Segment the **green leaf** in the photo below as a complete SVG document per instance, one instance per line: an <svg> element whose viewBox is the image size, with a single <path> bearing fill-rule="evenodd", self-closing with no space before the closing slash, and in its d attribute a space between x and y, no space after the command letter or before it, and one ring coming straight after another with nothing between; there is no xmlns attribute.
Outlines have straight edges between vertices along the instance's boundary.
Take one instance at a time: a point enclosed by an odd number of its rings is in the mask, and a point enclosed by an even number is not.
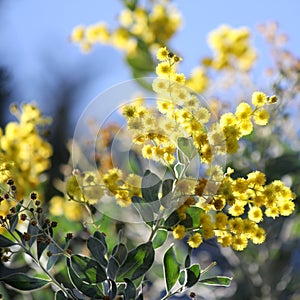
<svg viewBox="0 0 300 300"><path fill-rule="evenodd" d="M158 212L159 208L160 208L160 204L158 200L159 198L158 196L159 192L162 182L158 176L153 173L149 170L146 170L142 179L142 197L147 201L145 202L150 203L152 208L154 212Z"/></svg>
<svg viewBox="0 0 300 300"><path fill-rule="evenodd" d="M188 268L190 266L191 262L190 254L187 254L185 261L185 268Z"/></svg>
<svg viewBox="0 0 300 300"><path fill-rule="evenodd" d="M200 277L201 271L200 266L197 264L195 264L190 267L186 269L187 279L186 285L187 287L191 287L197 283Z"/></svg>
<svg viewBox="0 0 300 300"><path fill-rule="evenodd" d="M70 266L77 275L83 281L91 284L94 283L98 283L102 282L107 279L106 273L104 268L94 260L88 257L80 255L72 255L71 258L71 262Z"/></svg>
<svg viewBox="0 0 300 300"><path fill-rule="evenodd" d="M163 229L159 229L156 233L154 238L153 241L153 248L156 249L162 246L166 240L168 235L168 234L167 230Z"/></svg>
<svg viewBox="0 0 300 300"><path fill-rule="evenodd" d="M135 10L137 4L137 0L123 0L125 6L129 9L133 11Z"/></svg>
<svg viewBox="0 0 300 300"><path fill-rule="evenodd" d="M87 246L93 257L101 266L106 267L107 265L107 261L105 257L105 253L107 252L107 246L99 239L95 237L90 236L87 241Z"/></svg>
<svg viewBox="0 0 300 300"><path fill-rule="evenodd" d="M153 247L152 242L148 242L138 246L138 247L128 252L128 255L125 261L120 268L118 274L118 280L123 280L121 279L127 278L131 280L134 280L144 275L149 269L152 265L154 260L154 251Z"/></svg>
<svg viewBox="0 0 300 300"><path fill-rule="evenodd" d="M200 225L200 216L203 212L203 209L200 208L195 206L191 206L186 209L186 213L192 220L192 227L199 227Z"/></svg>
<svg viewBox="0 0 300 300"><path fill-rule="evenodd" d="M49 281L47 280L29 276L25 274L20 273L16 273L0 278L0 281L2 281L14 288L19 290L26 291L30 291L41 288L42 287L49 283Z"/></svg>
<svg viewBox="0 0 300 300"><path fill-rule="evenodd" d="M189 161L197 154L197 151L193 143L193 142L192 138L179 137L177 140L177 143L179 151L178 153L180 156L179 152L181 151L186 157Z"/></svg>
<svg viewBox="0 0 300 300"><path fill-rule="evenodd" d="M142 72L144 73L143 78L149 72L153 72L155 67L152 58L151 54L146 44L141 40L139 40L138 43L137 51L136 51L135 55L129 56L126 57L127 62L130 67L135 71Z"/></svg>
<svg viewBox="0 0 300 300"><path fill-rule="evenodd" d="M4 236L0 234L0 248L4 248L9 247L17 244Z"/></svg>
<svg viewBox="0 0 300 300"><path fill-rule="evenodd" d="M81 292L85 295L92 298L93 299L103 299L104 294L99 285L92 284L84 282L76 273L71 266L71 262L70 258L67 258L67 266L69 277L75 287Z"/></svg>
<svg viewBox="0 0 300 300"><path fill-rule="evenodd" d="M136 294L136 288L133 282L126 278L124 280L126 283L126 289L125 287L124 292L125 300L135 300Z"/></svg>
<svg viewBox="0 0 300 300"><path fill-rule="evenodd" d="M168 227L172 227L178 224L180 221L178 214L179 213L175 210L166 220L164 223L164 226Z"/></svg>
<svg viewBox="0 0 300 300"><path fill-rule="evenodd" d="M186 218L179 223L187 228L193 228L193 220L191 216L187 213L184 214L186 214Z"/></svg>
<svg viewBox="0 0 300 300"><path fill-rule="evenodd" d="M11 232L15 231L15 229L18 223L19 219L19 212L21 208L24 201L25 200L22 200L16 205L15 210L16 208L16 212L9 221L10 227Z"/></svg>
<svg viewBox="0 0 300 300"><path fill-rule="evenodd" d="M57 291L55 294L54 300L67 300L68 299L62 291Z"/></svg>
<svg viewBox="0 0 300 300"><path fill-rule="evenodd" d="M173 245L171 245L171 246L166 252L164 256L163 263L164 269L164 273L166 288L166 289L168 293L175 284L179 276L180 269L180 265L177 260L174 249Z"/></svg>
<svg viewBox="0 0 300 300"><path fill-rule="evenodd" d="M172 179L167 179L163 181L162 186L162 198L160 200L162 205L167 208L171 206L170 205L172 198L172 194L173 184L174 180Z"/></svg>
<svg viewBox="0 0 300 300"><path fill-rule="evenodd" d="M141 198L137 196L133 196L132 198L132 202L134 206L137 210L140 215L145 222L150 222L154 220L154 217L152 205L150 203L146 202L146 200Z"/></svg>
<svg viewBox="0 0 300 300"><path fill-rule="evenodd" d="M178 280L181 285L183 286L185 283L186 274L186 270L184 269L185 270L181 270L180 273Z"/></svg>
<svg viewBox="0 0 300 300"><path fill-rule="evenodd" d="M232 279L232 278L225 276L217 276L209 278L208 278L198 281L201 283L206 285L217 286L222 286L226 287L230 286Z"/></svg>

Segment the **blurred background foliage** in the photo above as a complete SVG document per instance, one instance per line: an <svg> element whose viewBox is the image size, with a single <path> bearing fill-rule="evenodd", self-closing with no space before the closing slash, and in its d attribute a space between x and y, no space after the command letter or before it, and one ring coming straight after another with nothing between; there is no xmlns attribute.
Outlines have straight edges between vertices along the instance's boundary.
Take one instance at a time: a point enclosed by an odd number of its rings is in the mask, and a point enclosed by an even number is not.
<svg viewBox="0 0 300 300"><path fill-rule="evenodd" d="M255 51L255 55L246 54L251 62L240 67L240 58L245 58L245 50L222 63L214 56L217 52L212 43L211 57L199 57L200 62L194 71L190 70L189 77L190 86L203 95L211 109L218 115L227 110L233 110L237 103L248 98L254 90L262 90L269 95L276 94L280 100L274 109L270 110L271 119L269 128L256 128L254 133L245 139L239 152L227 164L235 169L238 175L245 175L251 170L260 170L266 173L268 180L280 179L291 186L296 195L300 195L300 160L299 123L300 59L287 46L288 35L274 21L257 26L254 32L248 32L246 48ZM235 277L230 288L203 288L201 297L196 299L271 299L300 299L300 226L299 205L292 217L286 219L282 217L270 225L266 220L267 240L261 247L251 246L241 253L225 248L219 249L213 239L196 250L194 259L204 266L213 261L217 262L217 271ZM106 61L105 52L99 50L93 49L93 54L77 63L76 67L58 67L59 61L55 63L55 57L45 53L45 67L47 74L39 84L43 94L43 108L53 116L49 139L55 151L51 159L51 168L47 173L47 179L44 189L44 197L47 203L53 196L62 196L64 176L70 174L72 166L68 165L69 153L67 142L72 136L74 125L74 107L80 104L81 90L92 82L96 76L105 77L105 69L112 66L117 73L124 65L119 66L112 62L111 66ZM153 74L156 61L152 54L157 47L171 43L173 49L180 52L180 45L174 45L170 42L173 35L180 27L179 15L174 19L173 11L168 9L161 13L162 18L157 30L154 22L150 24L153 37L143 36L143 28L134 32L130 26L126 26L124 10L132 12L134 22L143 13L136 11L140 1L121 1L124 6L123 14L119 25L124 35L123 55L133 77L147 76ZM0 56L0 122L2 129L9 118L7 114L9 105L17 98L26 101L16 86L12 84L14 75ZM105 169L110 166L110 146L119 125L110 124L107 128L102 129L97 156L99 160L99 167ZM83 210L75 221L62 215L56 217L65 232L77 230L79 232L73 244L74 249L86 238L87 228L77 221L83 219ZM128 240L135 244L139 238L134 235L135 229L129 225L102 218L102 230L111 232L111 242L117 239L118 232L122 227ZM1 286L4 299L52 299L52 294L46 289L25 296ZM269 66L260 67L256 55L260 56L260 49L251 43L251 35L260 35L268 52ZM87 41L80 47L85 51L89 51L97 43L104 43L101 39L94 42ZM146 18L154 11L154 1L149 1L145 10ZM168 22L172 22L172 30L164 36L158 36L163 27L167 28ZM63 265L57 265L56 274L63 282L64 272ZM96 70L90 67L96 59L104 66ZM7 267L0 263L0 277L7 273ZM77 35L69 29L75 43L83 41ZM0 15L4 15L5 1L1 0L0 5ZM30 264L24 268L22 262L17 262L23 272L25 268L34 268ZM230 46L233 50L240 40L232 40ZM115 39L114 33L107 29L108 35ZM147 84L141 80L141 85L147 89ZM95 53L98 51L102 52L98 57ZM83 33L90 27L82 28ZM178 34L184 35L184 30ZM118 27L115 32L120 33ZM130 45L125 43L130 40Z"/></svg>

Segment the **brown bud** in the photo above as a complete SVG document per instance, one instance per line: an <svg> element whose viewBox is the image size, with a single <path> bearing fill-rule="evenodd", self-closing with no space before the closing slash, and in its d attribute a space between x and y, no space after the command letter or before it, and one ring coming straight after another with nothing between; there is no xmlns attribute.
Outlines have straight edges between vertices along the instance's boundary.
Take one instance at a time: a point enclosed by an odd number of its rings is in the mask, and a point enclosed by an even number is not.
<svg viewBox="0 0 300 300"><path fill-rule="evenodd" d="M37 193L33 192L31 192L30 197L32 200L36 200L37 198Z"/></svg>
<svg viewBox="0 0 300 300"><path fill-rule="evenodd" d="M52 221L51 223L51 227L53 227L53 228L57 226L58 223L56 221Z"/></svg>
<svg viewBox="0 0 300 300"><path fill-rule="evenodd" d="M14 180L12 179L8 179L7 182L8 185L14 185Z"/></svg>
<svg viewBox="0 0 300 300"><path fill-rule="evenodd" d="M28 232L24 232L23 234L23 238L25 241L29 241L31 237L31 236Z"/></svg>
<svg viewBox="0 0 300 300"><path fill-rule="evenodd" d="M71 233L67 233L66 238L67 241L72 239L73 238L73 234Z"/></svg>
<svg viewBox="0 0 300 300"><path fill-rule="evenodd" d="M41 207L37 207L36 212L40 214L41 212L42 214L43 210Z"/></svg>

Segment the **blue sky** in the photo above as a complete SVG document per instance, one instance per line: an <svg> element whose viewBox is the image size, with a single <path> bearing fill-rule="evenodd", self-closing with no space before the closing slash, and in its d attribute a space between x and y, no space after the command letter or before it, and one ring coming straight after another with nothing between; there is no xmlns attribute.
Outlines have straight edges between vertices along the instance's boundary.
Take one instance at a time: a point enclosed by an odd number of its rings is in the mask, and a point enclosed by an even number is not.
<svg viewBox="0 0 300 300"><path fill-rule="evenodd" d="M75 116L83 109L85 105L99 93L113 85L130 78L130 74L123 63L121 53L109 47L97 47L90 55L83 55L78 48L68 41L68 37L73 27L79 24L91 24L101 20L105 21L113 27L116 23L118 13L122 7L119 0L102 1L96 0L53 0L49 1L31 0L21 0L15 1L3 0L0 9L0 49L1 63L7 66L11 72L18 99L12 99L12 101L37 101L46 111L48 106L43 100L47 87L44 82L49 82L49 74L55 71L70 74L85 72L93 74L88 85L84 85L78 94L77 108L74 112ZM232 0L222 1L178 0L174 2L183 14L184 26L171 42L172 46L180 51L184 58L183 71L188 72L196 65L202 56L210 53L206 41L207 33L225 22L233 27L244 26L254 29L257 24L272 20L277 20L283 32L287 33L290 39L288 45L291 50L300 56L300 18L296 15L300 10L300 0L284 0L242 1ZM259 37L254 36L255 45L260 47L261 41Z"/></svg>

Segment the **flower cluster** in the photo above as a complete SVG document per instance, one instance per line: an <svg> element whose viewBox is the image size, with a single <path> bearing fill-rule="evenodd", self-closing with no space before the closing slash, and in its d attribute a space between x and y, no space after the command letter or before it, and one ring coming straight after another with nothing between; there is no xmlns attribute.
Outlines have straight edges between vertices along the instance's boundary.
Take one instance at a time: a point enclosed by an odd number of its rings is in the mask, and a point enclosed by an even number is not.
<svg viewBox="0 0 300 300"><path fill-rule="evenodd" d="M205 126L210 120L210 113L205 107L201 107L199 102L194 93L184 87L185 79L184 75L176 72L176 65L181 59L164 47L159 49L156 57L161 61L156 68L158 77L153 82L153 89L157 94L156 109L138 105L127 105L123 110L123 114L126 118L129 130L133 131L133 139L135 143L142 145L142 154L144 158L157 160L174 169L176 184L173 188L173 198L179 197L178 220L172 227L174 239L181 239L188 234L188 244L192 247L197 247L201 244L203 239L208 239L216 236L221 246L231 246L236 250L242 250L247 246L249 238L255 244L262 243L265 239L265 231L257 225L263 220L263 213L267 217L288 216L293 212L295 195L279 179L265 186L266 179L264 174L258 171L248 174L247 179L241 178L233 179L229 176L234 171L229 169L224 175L220 166L211 167L210 178L191 178L183 172L178 174L177 168L178 164L189 164L188 160L182 160L179 153L180 149L179 140L183 138L190 143L190 160L198 153L202 164L212 164L215 155L235 153L239 147L239 140L253 131L253 123L262 126L268 124L269 114L265 106L276 103L278 97L274 96L267 97L263 92L254 92L251 99L253 107L244 101L237 106L235 113L226 113L221 116L219 122L213 123L210 127ZM187 211L194 207L201 208L198 221L190 226L186 226Z"/></svg>
<svg viewBox="0 0 300 300"><path fill-rule="evenodd" d="M18 197L23 198L28 192L37 188L40 182L40 175L50 167L50 158L52 154L52 146L39 134L39 127L49 123L49 119L43 117L39 109L33 104L24 104L21 109L13 105L11 108L12 113L17 117L18 122L11 122L7 124L3 133L0 129L0 183L5 183L9 178L13 178L18 188ZM1 202L0 213L7 214L10 206L5 200Z"/></svg>
<svg viewBox="0 0 300 300"><path fill-rule="evenodd" d="M83 51L89 51L91 47L98 43L106 44L110 44L115 47L124 50L128 55L135 56L139 42L156 47L167 43L169 40L177 30L181 23L181 18L175 7L171 6L167 3L153 5L150 10L137 4L133 6L125 8L119 15L119 27L112 31L103 23L95 24L86 27L84 26L78 26L74 28L70 38L74 43L78 43Z"/></svg>
<svg viewBox="0 0 300 300"><path fill-rule="evenodd" d="M211 47L215 53L215 56L212 58L207 58L203 59L203 64L218 70L234 68L237 68L243 71L248 71L253 65L256 59L256 52L254 48L250 45L250 33L248 29L243 27L235 29L230 27L231 26L223 25L217 29L209 34L208 40Z"/></svg>
<svg viewBox="0 0 300 300"><path fill-rule="evenodd" d="M160 226L172 231L174 239L183 239L187 234L189 246L193 248L199 247L203 240L215 237L222 246L231 246L236 250L244 250L250 240L257 245L265 240L265 231L258 224L262 222L263 216L273 218L290 215L295 207L293 200L295 196L288 187L278 180L267 184L264 173L256 171L248 174L246 178L231 178L233 170L229 168L225 174L215 157L234 153L239 149L239 139L253 132L253 123L260 126L267 125L270 116L265 106L276 103L276 96L269 96L259 91L252 93L252 105L242 101L237 107L235 113L225 113L216 121L212 121L211 115L207 108L202 105L194 92L186 87L184 74L177 72L177 65L182 59L165 47L161 47L157 53L158 64L156 70L158 77L153 80L152 87L156 94L156 107L150 106L142 98L124 106L121 111L127 122L127 129L132 135L136 153L140 153L144 159L157 161L168 169L172 178L167 178L171 198L166 196L166 187L158 193L159 209L163 215L167 208L175 210L164 223L160 220ZM67 182L67 194L70 199L78 202L96 205L103 195L112 196L121 207L126 207L132 204L132 197L142 197L142 178L134 174L127 174L118 168L113 168L97 174L90 172L75 172ZM193 174L189 168L196 156L207 168L200 178Z"/></svg>

